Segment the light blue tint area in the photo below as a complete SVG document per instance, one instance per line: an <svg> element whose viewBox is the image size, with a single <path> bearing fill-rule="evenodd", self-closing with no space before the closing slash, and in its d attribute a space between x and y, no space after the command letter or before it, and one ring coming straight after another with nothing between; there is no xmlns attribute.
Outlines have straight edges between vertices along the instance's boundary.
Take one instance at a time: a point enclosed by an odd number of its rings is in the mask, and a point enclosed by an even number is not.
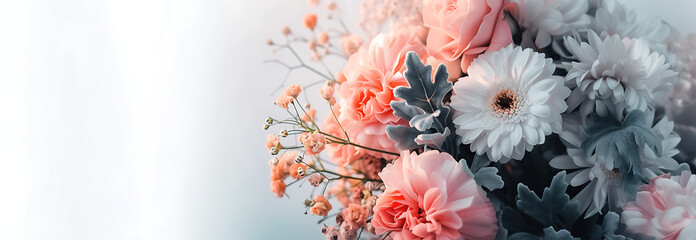
<svg viewBox="0 0 696 240"><path fill-rule="evenodd" d="M272 105L271 92L283 81L284 69L276 65L265 65L261 62L272 57L266 39L281 39L280 28L286 24L296 32L309 33L302 26L302 17L309 12L322 12L328 0L321 0L319 8L309 8L305 0L61 0L33 0L0 2L0 83L0 108L2 112L0 122L0 239L321 239L317 217L304 214L303 200L310 196L308 184L300 191L294 185L287 190L291 198L277 199L269 190L269 156L264 146L267 132L261 129L267 116L284 117L285 111ZM692 10L696 8L696 0L622 0L643 14L660 16L683 32L696 32ZM344 20L352 27L357 26L359 7L354 0L338 0ZM328 114L314 88L307 90L315 97L310 99L322 118ZM289 83L321 80L306 72L291 75Z"/></svg>

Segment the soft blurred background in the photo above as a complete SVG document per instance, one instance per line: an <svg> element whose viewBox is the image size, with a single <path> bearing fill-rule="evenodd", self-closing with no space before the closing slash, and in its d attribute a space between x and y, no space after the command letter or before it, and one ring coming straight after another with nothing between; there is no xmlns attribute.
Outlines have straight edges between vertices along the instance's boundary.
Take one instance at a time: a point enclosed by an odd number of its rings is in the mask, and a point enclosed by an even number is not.
<svg viewBox="0 0 696 240"><path fill-rule="evenodd" d="M301 18L305 13L323 11L326 0L321 0L319 9L309 8L305 0L60 0L0 1L0 196L0 239L321 239L316 217L305 215L302 202L306 195L289 188L291 199L277 199L269 190L269 155L263 145L266 133L261 127L266 116L285 116L271 102L271 93L282 81L285 69L261 63L273 57L265 43L268 38L280 39L280 29L284 24L301 31ZM646 16L658 15L683 32L696 32L695 0L622 0ZM339 0L343 17L353 29L357 29L358 1ZM291 76L290 81L303 81L309 74L300 72Z"/></svg>

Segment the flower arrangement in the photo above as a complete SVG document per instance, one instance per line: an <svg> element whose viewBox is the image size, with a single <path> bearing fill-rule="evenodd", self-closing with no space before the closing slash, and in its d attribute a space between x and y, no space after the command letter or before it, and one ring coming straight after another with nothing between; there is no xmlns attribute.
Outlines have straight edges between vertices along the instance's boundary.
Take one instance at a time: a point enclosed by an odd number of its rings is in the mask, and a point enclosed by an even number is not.
<svg viewBox="0 0 696 240"><path fill-rule="evenodd" d="M288 196L286 189L294 185L313 189L304 202L306 213L315 216L326 239L691 239L696 231L696 176L693 172L696 156L693 146L696 140L696 86L696 35L684 36L661 20L638 15L629 8L613 0L364 0L361 5L359 33L353 32L343 20L340 5L331 1L321 8L318 0L308 1L313 10L302 19L305 29L282 28L283 41L267 41L276 54L288 54L291 60L269 59L268 63L286 67L288 75L275 93L274 104L288 111L286 116L267 118L263 128L269 131L266 146L270 154L270 189L279 199ZM315 75L317 81L286 85L290 72L303 69Z"/></svg>

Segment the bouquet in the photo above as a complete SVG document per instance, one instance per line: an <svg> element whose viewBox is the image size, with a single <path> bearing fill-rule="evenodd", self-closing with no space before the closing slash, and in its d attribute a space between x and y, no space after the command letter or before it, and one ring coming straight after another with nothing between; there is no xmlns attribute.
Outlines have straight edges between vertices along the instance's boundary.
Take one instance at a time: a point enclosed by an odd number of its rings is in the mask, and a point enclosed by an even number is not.
<svg viewBox="0 0 696 240"><path fill-rule="evenodd" d="M306 206L309 221L319 221L323 237L332 239L696 239L696 176L693 172L696 155L696 86L696 35L683 35L659 19L639 15L614 0L362 0L358 33L348 27L336 2L308 1L313 10L302 18L305 29L282 28L280 40L267 41L276 54L288 54L290 60L272 59L267 62L285 67L288 73L275 94L274 104L288 111L286 115L267 118L263 128L268 131L266 146L270 155L270 191L282 199L288 187L312 188L311 195L297 202ZM291 72L303 70L314 74L316 79L287 84Z"/></svg>

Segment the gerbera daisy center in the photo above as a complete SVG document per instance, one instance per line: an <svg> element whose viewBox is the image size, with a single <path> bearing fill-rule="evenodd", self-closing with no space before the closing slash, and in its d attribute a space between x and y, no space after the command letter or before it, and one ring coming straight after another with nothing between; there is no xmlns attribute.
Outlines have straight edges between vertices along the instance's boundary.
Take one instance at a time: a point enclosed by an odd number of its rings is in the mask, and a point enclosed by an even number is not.
<svg viewBox="0 0 696 240"><path fill-rule="evenodd" d="M502 114L510 115L515 113L517 109L518 105L518 98L517 94L513 91L509 89L505 89L500 91L494 96L492 106L491 106L495 112Z"/></svg>

